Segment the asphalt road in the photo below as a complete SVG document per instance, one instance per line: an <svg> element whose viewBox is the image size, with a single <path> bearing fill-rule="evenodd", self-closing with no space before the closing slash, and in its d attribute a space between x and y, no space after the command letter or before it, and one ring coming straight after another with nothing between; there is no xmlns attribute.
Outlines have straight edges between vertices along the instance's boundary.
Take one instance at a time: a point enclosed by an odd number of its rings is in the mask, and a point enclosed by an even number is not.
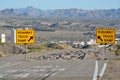
<svg viewBox="0 0 120 80"><path fill-rule="evenodd" d="M93 78L95 71L95 66L96 60L36 60L30 61L32 60L25 61L25 55L16 55L12 56L3 58L0 58L0 80L93 80ZM99 60L98 63L99 64L98 67L99 67L98 72L100 72L103 66L104 60ZM27 55L29 56L33 55L31 54ZM36 55L38 55L37 53Z"/></svg>

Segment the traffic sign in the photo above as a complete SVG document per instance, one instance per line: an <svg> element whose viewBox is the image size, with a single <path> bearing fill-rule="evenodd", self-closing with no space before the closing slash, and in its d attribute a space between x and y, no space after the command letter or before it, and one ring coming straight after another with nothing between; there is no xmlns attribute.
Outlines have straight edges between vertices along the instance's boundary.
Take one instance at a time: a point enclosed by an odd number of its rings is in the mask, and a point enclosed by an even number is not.
<svg viewBox="0 0 120 80"><path fill-rule="evenodd" d="M16 30L16 43L19 44L33 44L35 42L34 39L34 30Z"/></svg>
<svg viewBox="0 0 120 80"><path fill-rule="evenodd" d="M96 43L110 44L114 44L115 42L115 29L107 28L100 28L96 29Z"/></svg>

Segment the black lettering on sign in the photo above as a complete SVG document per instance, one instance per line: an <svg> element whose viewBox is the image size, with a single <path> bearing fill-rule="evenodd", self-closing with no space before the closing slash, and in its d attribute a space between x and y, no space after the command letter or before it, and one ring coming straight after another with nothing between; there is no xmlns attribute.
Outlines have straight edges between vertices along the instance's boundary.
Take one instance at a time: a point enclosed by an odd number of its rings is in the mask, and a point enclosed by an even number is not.
<svg viewBox="0 0 120 80"><path fill-rule="evenodd" d="M98 31L98 33L102 33L111 34L114 32L112 31L106 30L104 31Z"/></svg>
<svg viewBox="0 0 120 80"><path fill-rule="evenodd" d="M19 34L32 34L32 32L30 31L22 31L24 32L21 31L16 32Z"/></svg>
<svg viewBox="0 0 120 80"><path fill-rule="evenodd" d="M28 36L26 35L20 35L17 37L22 38L28 38Z"/></svg>
<svg viewBox="0 0 120 80"><path fill-rule="evenodd" d="M18 42L26 42L26 39L18 39Z"/></svg>
<svg viewBox="0 0 120 80"><path fill-rule="evenodd" d="M112 39L104 39L105 42L112 42L114 40Z"/></svg>
<svg viewBox="0 0 120 80"><path fill-rule="evenodd" d="M106 38L113 38L113 35L102 35Z"/></svg>

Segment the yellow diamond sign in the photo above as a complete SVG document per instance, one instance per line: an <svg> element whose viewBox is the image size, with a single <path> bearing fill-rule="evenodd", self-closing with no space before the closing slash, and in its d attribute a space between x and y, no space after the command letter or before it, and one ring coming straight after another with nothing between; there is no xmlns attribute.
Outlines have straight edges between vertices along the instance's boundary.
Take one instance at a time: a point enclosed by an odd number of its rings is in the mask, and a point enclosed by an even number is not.
<svg viewBox="0 0 120 80"><path fill-rule="evenodd" d="M33 44L34 42L34 30L16 30L16 43L19 44Z"/></svg>
<svg viewBox="0 0 120 80"><path fill-rule="evenodd" d="M106 29L102 28L103 29L99 28L97 29L96 30L96 43L101 43L106 44L104 43L109 44L114 44L115 42L115 29L107 28L109 29L104 28Z"/></svg>

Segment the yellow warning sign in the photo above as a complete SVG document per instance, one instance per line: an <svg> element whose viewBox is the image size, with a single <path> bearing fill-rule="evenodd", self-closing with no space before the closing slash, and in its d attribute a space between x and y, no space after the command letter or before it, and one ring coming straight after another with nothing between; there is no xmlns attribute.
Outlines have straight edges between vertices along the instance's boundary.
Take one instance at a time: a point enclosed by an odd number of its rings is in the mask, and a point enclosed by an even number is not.
<svg viewBox="0 0 120 80"><path fill-rule="evenodd" d="M19 44L33 44L35 42L34 39L34 30L16 30L16 43Z"/></svg>
<svg viewBox="0 0 120 80"><path fill-rule="evenodd" d="M99 28L97 29L96 30L96 43L102 43L106 44L104 43L109 44L114 44L115 42L115 29L107 28L109 29L104 28L106 29L101 28L103 29Z"/></svg>

